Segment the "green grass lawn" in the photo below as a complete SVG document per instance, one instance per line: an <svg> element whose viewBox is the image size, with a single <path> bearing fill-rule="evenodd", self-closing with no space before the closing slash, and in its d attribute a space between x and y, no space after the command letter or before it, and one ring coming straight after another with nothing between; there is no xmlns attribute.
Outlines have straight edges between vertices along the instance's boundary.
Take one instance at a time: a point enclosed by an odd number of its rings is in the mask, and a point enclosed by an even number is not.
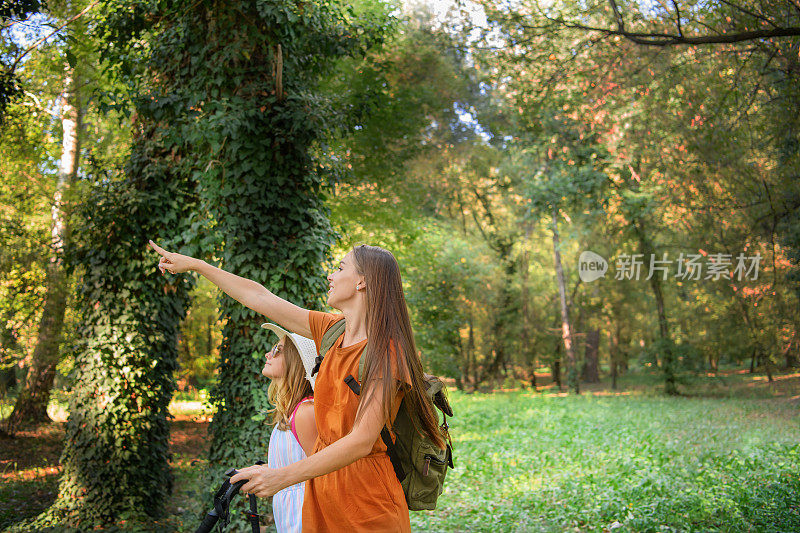
<svg viewBox="0 0 800 533"><path fill-rule="evenodd" d="M449 472L445 490L436 511L411 513L413 530L448 531L800 531L800 421L796 401L599 396L561 396L514 392L489 395L451 394L456 415L452 422L456 469Z"/></svg>
<svg viewBox="0 0 800 533"><path fill-rule="evenodd" d="M551 531L666 532L671 531L800 532L800 389L797 375L786 375L783 380L769 386L757 376L727 376L714 397L663 397L640 380L621 381L624 391L618 394L596 386L580 396L519 391L484 394L450 393L456 416L450 420L456 469L450 472L436 511L410 513L413 531ZM200 398L180 397L171 408L182 419L172 422L173 466L176 478L173 497L165 506L168 517L138 529L125 527L113 531L194 531L211 503L202 484L207 446L206 428L210 413L203 411ZM3 482L0 486L0 530L46 507L55 495L56 474L40 475L36 469L57 462L58 452L44 446L61 444L53 428L47 435L30 434L27 442L15 444L25 451L39 445L49 460L40 464L26 452L18 455L31 458L21 465L3 460ZM701 389L708 391L718 378L711 376Z"/></svg>

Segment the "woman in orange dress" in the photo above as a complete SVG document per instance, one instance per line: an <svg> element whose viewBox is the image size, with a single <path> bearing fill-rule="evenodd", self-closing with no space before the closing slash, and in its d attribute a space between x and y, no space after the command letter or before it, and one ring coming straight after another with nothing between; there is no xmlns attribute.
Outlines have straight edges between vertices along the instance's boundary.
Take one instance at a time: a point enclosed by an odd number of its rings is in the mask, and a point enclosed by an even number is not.
<svg viewBox="0 0 800 533"><path fill-rule="evenodd" d="M403 397L411 413L418 415L424 431L444 449L436 417L424 395L422 366L416 350L401 281L399 267L393 255L382 248L362 245L354 248L342 259L336 271L329 276L328 304L342 313L334 314L306 310L278 297L256 282L231 274L197 259L163 250L151 241L151 245L162 257L158 267L174 273L193 270L205 276L232 297L291 331L314 340L319 351L323 334L336 320L346 319L345 331L327 352L317 374L315 388L315 418L318 434L313 455L282 468L270 469L265 464L241 468L230 483L248 479L241 491L266 498L289 486L307 480L302 518L303 531L338 531L359 532L410 531L409 513L404 494L379 434L385 424L390 428ZM361 393L358 397L344 381L348 376L359 377L359 360L363 356L365 360Z"/></svg>

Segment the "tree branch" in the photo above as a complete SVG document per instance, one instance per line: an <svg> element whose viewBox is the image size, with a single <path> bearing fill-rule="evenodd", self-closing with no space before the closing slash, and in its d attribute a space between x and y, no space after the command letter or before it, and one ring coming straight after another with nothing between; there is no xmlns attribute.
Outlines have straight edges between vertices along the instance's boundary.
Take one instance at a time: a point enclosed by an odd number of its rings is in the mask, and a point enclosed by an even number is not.
<svg viewBox="0 0 800 533"><path fill-rule="evenodd" d="M625 32L624 20L623 19L616 3L615 0L609 0L613 12L617 23L617 27L619 32Z"/></svg>
<svg viewBox="0 0 800 533"><path fill-rule="evenodd" d="M52 32L36 41L19 56L17 57L9 70L10 74L14 72L19 62L29 53L35 49L41 44L72 22L83 16L85 14L92 8L99 3L100 0L95 0L95 1L82 10L82 11L66 21L62 24L54 29Z"/></svg>
<svg viewBox="0 0 800 533"><path fill-rule="evenodd" d="M731 2L727 0L719 0L730 7L748 15L752 17L766 22L775 28L780 28L773 21L768 18L761 15L753 12Z"/></svg>
<svg viewBox="0 0 800 533"><path fill-rule="evenodd" d="M760 39L779 37L800 36L800 27L777 28L768 30L757 30L735 33L689 37L677 34L633 32L615 29L590 26L560 19L549 19L567 28L599 32L607 36L621 36L637 44L662 47L672 45L694 45L734 43Z"/></svg>
<svg viewBox="0 0 800 533"><path fill-rule="evenodd" d="M674 7L676 15L676 21L678 33L681 38L684 38L681 25L681 16L678 4L676 0L672 0L672 3Z"/></svg>

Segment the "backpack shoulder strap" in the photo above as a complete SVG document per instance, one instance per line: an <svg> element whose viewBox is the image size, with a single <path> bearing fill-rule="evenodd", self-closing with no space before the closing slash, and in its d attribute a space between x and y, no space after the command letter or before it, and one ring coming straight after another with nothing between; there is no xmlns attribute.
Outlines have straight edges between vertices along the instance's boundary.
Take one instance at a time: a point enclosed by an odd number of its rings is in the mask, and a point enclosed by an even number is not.
<svg viewBox="0 0 800 533"><path fill-rule="evenodd" d="M382 440L387 448L386 452L389 457L398 480L401 482L405 479L406 473L403 467L394 442L386 425L383 426L380 435ZM344 380L353 393L360 397L361 391L361 386L352 375L348 375ZM363 367L362 362L359 367ZM363 355L361 360L363 361Z"/></svg>
<svg viewBox="0 0 800 533"><path fill-rule="evenodd" d="M341 319L331 325L325 333L324 333L320 343L321 353L317 355L314 367L311 374L313 376L317 374L319 370L322 361L327 352L344 332L346 319Z"/></svg>
<svg viewBox="0 0 800 533"><path fill-rule="evenodd" d="M321 341L321 356L324 357L327 352L333 345L338 338L344 333L346 324L345 325L346 319L341 319L334 323L324 334Z"/></svg>
<svg viewBox="0 0 800 533"><path fill-rule="evenodd" d="M359 380L358 378L359 383L363 383L364 374L365 360L365 356L363 352L362 353L359 359L359 375L358 373Z"/></svg>

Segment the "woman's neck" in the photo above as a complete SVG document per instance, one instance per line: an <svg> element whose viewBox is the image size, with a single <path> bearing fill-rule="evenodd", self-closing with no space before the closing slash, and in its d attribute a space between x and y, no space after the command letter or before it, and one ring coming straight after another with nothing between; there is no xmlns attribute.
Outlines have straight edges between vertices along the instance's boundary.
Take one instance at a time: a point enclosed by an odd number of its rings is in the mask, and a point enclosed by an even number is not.
<svg viewBox="0 0 800 533"><path fill-rule="evenodd" d="M366 321L366 314L363 299L360 299L351 306L345 307L341 309L342 313L345 317L346 323L344 337L342 343L342 347L347 347L359 343L367 338Z"/></svg>

